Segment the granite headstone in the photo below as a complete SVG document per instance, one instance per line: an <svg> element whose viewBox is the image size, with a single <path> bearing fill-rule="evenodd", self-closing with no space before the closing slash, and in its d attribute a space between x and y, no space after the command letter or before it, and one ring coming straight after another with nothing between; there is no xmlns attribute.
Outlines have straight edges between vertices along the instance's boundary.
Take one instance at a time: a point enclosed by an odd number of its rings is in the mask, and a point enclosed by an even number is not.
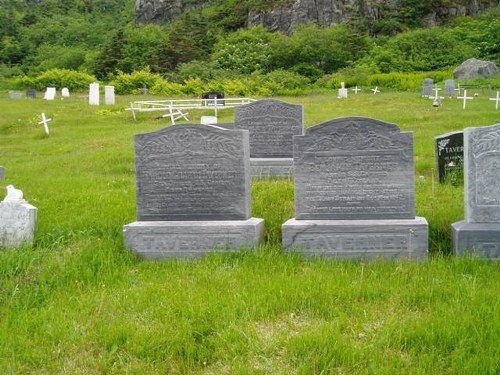
<svg viewBox="0 0 500 375"><path fill-rule="evenodd" d="M31 99L35 99L36 97L36 90L34 89L30 89L26 90L26 98Z"/></svg>
<svg viewBox="0 0 500 375"><path fill-rule="evenodd" d="M208 125L194 124L184 124L169 127L152 133L135 135L137 222L125 226L124 231L126 246L146 258L157 258L201 255L213 249L244 247L251 247L261 242L263 235L263 219L251 218L251 204L248 131L230 130Z"/></svg>
<svg viewBox="0 0 500 375"><path fill-rule="evenodd" d="M7 188L8 193L4 200L0 204L0 248L13 248L23 246L28 246L32 245L37 222L37 208L29 204L23 197L22 191L16 189L10 184Z"/></svg>
<svg viewBox="0 0 500 375"><path fill-rule="evenodd" d="M455 85L455 81L451 79L445 81L445 96L449 98L454 98L455 96L456 87Z"/></svg>
<svg viewBox="0 0 500 375"><path fill-rule="evenodd" d="M334 120L309 128L304 136L294 136L295 218L288 221L283 225L283 244L286 249L294 248L301 249L306 253L323 254L338 257L403 257L426 258L428 246L427 222L422 218L415 218L415 198L413 152L413 137L411 133L401 132L396 125L372 119L357 117L348 117Z"/></svg>
<svg viewBox="0 0 500 375"><path fill-rule="evenodd" d="M500 123L492 126L464 129L464 156L465 168L464 172L465 178L465 220L452 224L453 240L453 246L456 254L472 253L488 259L500 260Z"/></svg>
<svg viewBox="0 0 500 375"><path fill-rule="evenodd" d="M5 178L5 171L3 166L0 166L0 181L3 181Z"/></svg>
<svg viewBox="0 0 500 375"><path fill-rule="evenodd" d="M464 142L462 130L448 133L435 137L436 168L438 173L438 178L441 183L445 182L446 178L457 178L462 181L463 177Z"/></svg>
<svg viewBox="0 0 500 375"><path fill-rule="evenodd" d="M433 79L429 78L425 78L423 81L422 86L422 97L428 97L433 95L433 86L434 82Z"/></svg>
<svg viewBox="0 0 500 375"><path fill-rule="evenodd" d="M286 177L291 176L293 161L293 135L303 135L303 106L285 103L281 101L268 99L259 101L241 106L235 108L235 129L244 129L249 131L250 141L251 173L253 177L265 177L269 176Z"/></svg>

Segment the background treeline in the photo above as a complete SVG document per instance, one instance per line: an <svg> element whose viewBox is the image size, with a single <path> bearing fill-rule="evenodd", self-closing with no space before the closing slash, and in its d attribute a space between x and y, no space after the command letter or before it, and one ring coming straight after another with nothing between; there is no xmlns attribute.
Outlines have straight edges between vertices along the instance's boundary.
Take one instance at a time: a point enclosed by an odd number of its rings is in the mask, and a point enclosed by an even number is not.
<svg viewBox="0 0 500 375"><path fill-rule="evenodd" d="M500 9L497 7L474 18L457 17L444 27L410 29L415 20L402 25L401 14L369 25L358 20L322 29L313 24L301 26L290 36L270 32L261 27L241 29L244 10L239 11L235 8L248 6L248 2L238 2L186 12L174 21L164 25L151 24L137 25L133 20L134 1L102 0L0 0L0 76L3 80L3 86L43 86L52 82L76 89L84 88L88 80L96 79L117 84L119 92L129 92L143 86L159 93L191 94L196 86L219 85L218 89L236 93L253 93L249 88L265 86L260 94L275 93L283 89L289 93L309 85L333 88L338 86L340 80L351 80L351 84L368 85L378 80L388 81L388 86L401 89L412 89L416 82L421 83L420 75L397 75L403 73L443 71L449 76L450 70L468 58L475 57L500 62ZM415 2L415 18L420 14L419 2ZM410 12L412 2L408 2L405 12ZM265 2L258 2L252 5L265 6ZM392 36L395 30L404 31Z"/></svg>

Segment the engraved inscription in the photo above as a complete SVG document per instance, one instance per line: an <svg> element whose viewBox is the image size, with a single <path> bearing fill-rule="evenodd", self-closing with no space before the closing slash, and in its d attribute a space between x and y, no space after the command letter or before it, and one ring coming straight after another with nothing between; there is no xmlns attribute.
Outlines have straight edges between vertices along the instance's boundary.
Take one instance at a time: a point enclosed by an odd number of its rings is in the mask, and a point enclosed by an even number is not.
<svg viewBox="0 0 500 375"><path fill-rule="evenodd" d="M256 158L291 158L293 155L293 136L303 134L303 111L301 106L284 103L276 100L262 100L260 101L235 108L235 128L249 130L250 142L250 156Z"/></svg>
<svg viewBox="0 0 500 375"><path fill-rule="evenodd" d="M387 234L379 233L374 234L346 234L324 235L318 236L313 240L314 248L324 252L332 253L346 251L372 252L376 251L401 252L410 251L409 244L410 246L409 235L404 235L392 233Z"/></svg>
<svg viewBox="0 0 500 375"><path fill-rule="evenodd" d="M250 217L249 175L247 136L242 131L221 129L216 127L186 124L175 126L153 133L136 136L136 163L137 209L138 220L244 220Z"/></svg>
<svg viewBox="0 0 500 375"><path fill-rule="evenodd" d="M498 178L500 175L500 152L492 152L482 155L476 159L476 204L479 206L491 206L500 207L500 185L498 182Z"/></svg>
<svg viewBox="0 0 500 375"><path fill-rule="evenodd" d="M500 259L500 243L496 242L479 242L475 241L473 245L474 252L479 254L488 259Z"/></svg>

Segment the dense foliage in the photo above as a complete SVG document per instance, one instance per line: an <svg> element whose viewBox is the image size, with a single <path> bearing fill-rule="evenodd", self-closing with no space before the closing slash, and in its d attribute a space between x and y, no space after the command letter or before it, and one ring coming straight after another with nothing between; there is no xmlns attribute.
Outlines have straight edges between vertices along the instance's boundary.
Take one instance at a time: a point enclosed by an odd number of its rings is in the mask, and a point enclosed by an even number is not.
<svg viewBox="0 0 500 375"><path fill-rule="evenodd" d="M431 2L404 1L401 9L390 17L368 25L356 21L324 28L311 24L298 27L292 35L272 33L261 27L245 29L241 17L250 7L262 9L277 2L251 1L223 1L207 8L187 12L173 22L166 24L136 25L133 19L133 1L103 0L0 0L0 79L4 81L12 77L28 75L28 78L16 79L18 83L41 82L38 77L44 72L59 69L83 72L103 81L117 80L124 74L131 74L144 70L167 79L170 84L180 84L196 78L204 82L242 82L262 79L269 85L282 80L312 83L329 81L332 74L346 76L355 71L358 77L391 72L413 72L447 70L472 57L488 59L500 62L500 11L498 7L475 18L465 17L454 19L448 26L425 29L409 27L420 25L419 17L426 13ZM280 78L265 81L270 74ZM394 31L404 31L393 36ZM155 85L148 83L144 87Z"/></svg>

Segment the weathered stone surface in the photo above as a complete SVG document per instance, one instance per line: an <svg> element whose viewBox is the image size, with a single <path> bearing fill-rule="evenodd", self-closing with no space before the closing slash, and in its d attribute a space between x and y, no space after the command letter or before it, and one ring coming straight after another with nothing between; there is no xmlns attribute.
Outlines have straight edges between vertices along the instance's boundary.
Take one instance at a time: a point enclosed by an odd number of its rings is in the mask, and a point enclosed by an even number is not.
<svg viewBox="0 0 500 375"><path fill-rule="evenodd" d="M455 81L451 79L445 81L445 93L446 97L453 98L455 97L455 90L456 88Z"/></svg>
<svg viewBox="0 0 500 375"><path fill-rule="evenodd" d="M379 257L390 258L428 259L428 224L424 218L417 217L411 220L299 220L291 219L282 225L283 237L283 245L286 251L298 251L306 255L322 255L342 259L350 259L354 258L373 259Z"/></svg>
<svg viewBox="0 0 500 375"><path fill-rule="evenodd" d="M496 260L500 260L500 223L468 223L465 221L460 221L452 224L452 234L453 248L456 255L475 255L487 259Z"/></svg>
<svg viewBox="0 0 500 375"><path fill-rule="evenodd" d="M0 166L0 181L4 180L5 178L5 171L4 167Z"/></svg>
<svg viewBox="0 0 500 375"><path fill-rule="evenodd" d="M293 176L293 158L254 158L250 160L251 170L251 176L255 178L271 178L275 177L280 178Z"/></svg>
<svg viewBox="0 0 500 375"><path fill-rule="evenodd" d="M422 97L428 97L433 95L433 86L434 84L433 79L429 78L425 78L423 81L422 86Z"/></svg>
<svg viewBox="0 0 500 375"><path fill-rule="evenodd" d="M8 202L2 201L4 202L0 202L0 247L3 248L17 247L25 245L32 245L37 222L37 208L24 201Z"/></svg>
<svg viewBox="0 0 500 375"><path fill-rule="evenodd" d="M498 74L498 68L494 62L480 60L473 58L467 60L454 70L454 78L457 79L467 80L471 80L479 78L485 78L496 77Z"/></svg>
<svg viewBox="0 0 500 375"><path fill-rule="evenodd" d="M141 257L147 259L156 259L184 257L199 257L214 251L232 252L244 248L254 248L263 243L265 231L263 219L251 218L247 220L221 221L173 221L137 222L124 226L124 237L125 247L132 250Z"/></svg>
<svg viewBox="0 0 500 375"><path fill-rule="evenodd" d="M349 117L329 121L308 129L305 135L294 137L294 157L295 211L297 220L337 220L400 219L415 219L415 204L413 150L413 138L411 133L401 132L396 125L372 119L359 117Z"/></svg>
<svg viewBox="0 0 500 375"><path fill-rule="evenodd" d="M261 100L256 102L241 106L235 107L235 128L248 130L250 139L250 158L291 158L293 155L293 136L303 134L303 106L285 103L278 100Z"/></svg>
<svg viewBox="0 0 500 375"><path fill-rule="evenodd" d="M250 173L248 139L248 132L240 130L228 130L213 126L196 124L183 124L173 126L148 134L139 134L135 136L136 177L137 193L137 213L138 221L189 220L245 220L251 217Z"/></svg>
<svg viewBox="0 0 500 375"><path fill-rule="evenodd" d="M436 169L438 173L438 179L442 184L445 180L446 176L452 173L463 173L464 155L464 138L462 130L448 133L435 137Z"/></svg>
<svg viewBox="0 0 500 375"><path fill-rule="evenodd" d="M468 223L500 223L500 123L489 127L468 128L464 130L464 150L466 167L465 170L465 218Z"/></svg>

